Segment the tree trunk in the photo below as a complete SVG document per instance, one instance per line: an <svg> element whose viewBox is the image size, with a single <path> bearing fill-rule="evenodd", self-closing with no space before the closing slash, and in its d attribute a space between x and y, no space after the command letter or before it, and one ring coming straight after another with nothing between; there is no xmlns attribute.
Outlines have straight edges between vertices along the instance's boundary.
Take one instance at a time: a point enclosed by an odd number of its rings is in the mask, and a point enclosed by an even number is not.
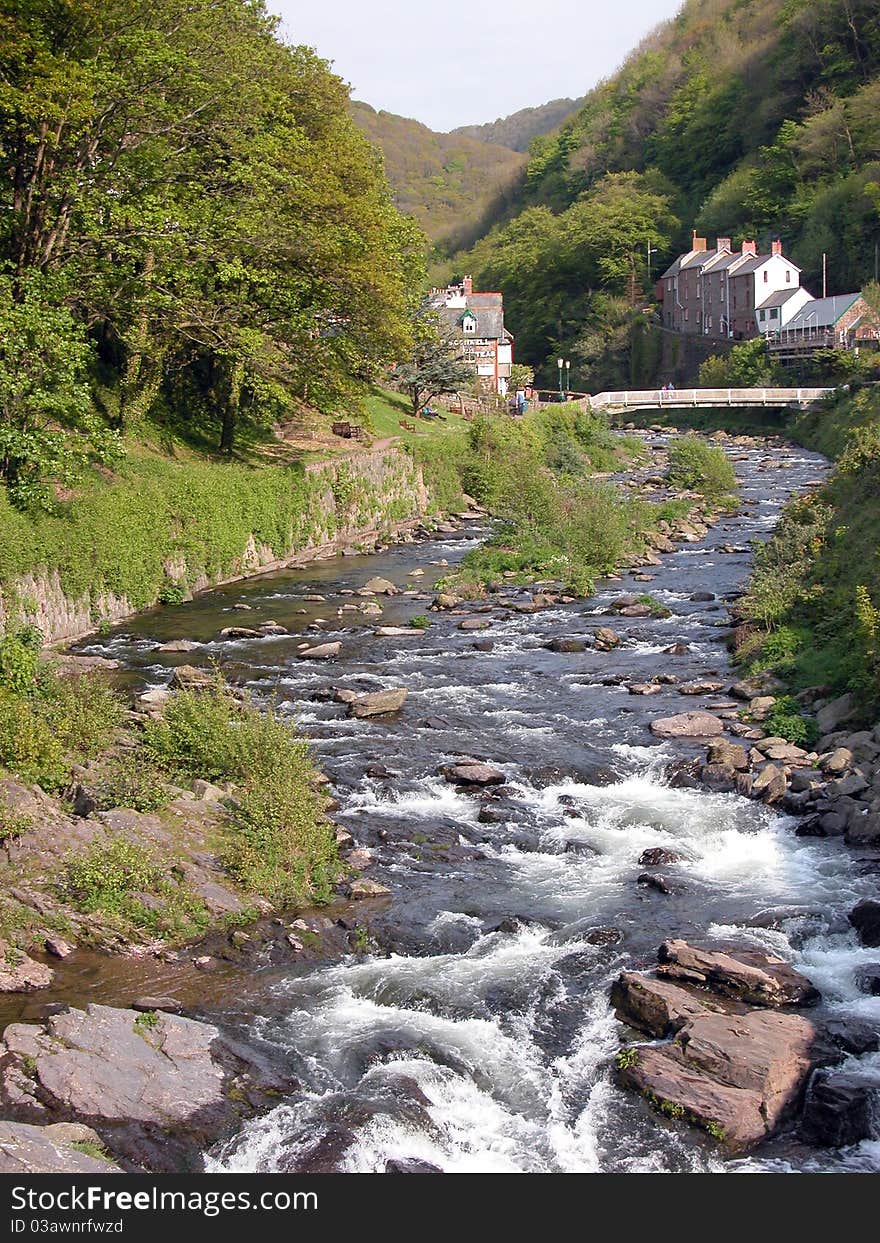
<svg viewBox="0 0 880 1243"><path fill-rule="evenodd" d="M241 387L244 369L240 363L236 362L232 366L227 397L223 405L220 443L219 447L221 452L230 455L233 449L235 432L240 407L241 395Z"/></svg>

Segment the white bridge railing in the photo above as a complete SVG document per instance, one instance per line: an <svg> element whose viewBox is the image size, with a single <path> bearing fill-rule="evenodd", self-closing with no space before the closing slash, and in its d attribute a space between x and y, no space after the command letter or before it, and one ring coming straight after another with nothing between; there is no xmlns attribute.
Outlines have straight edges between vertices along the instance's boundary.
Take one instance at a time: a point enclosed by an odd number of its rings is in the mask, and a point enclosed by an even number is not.
<svg viewBox="0 0 880 1243"><path fill-rule="evenodd" d="M687 407L754 406L807 406L834 392L833 388L741 388L711 389L707 388L660 390L637 390L605 392L593 395L587 399L591 407L597 409L654 409Z"/></svg>

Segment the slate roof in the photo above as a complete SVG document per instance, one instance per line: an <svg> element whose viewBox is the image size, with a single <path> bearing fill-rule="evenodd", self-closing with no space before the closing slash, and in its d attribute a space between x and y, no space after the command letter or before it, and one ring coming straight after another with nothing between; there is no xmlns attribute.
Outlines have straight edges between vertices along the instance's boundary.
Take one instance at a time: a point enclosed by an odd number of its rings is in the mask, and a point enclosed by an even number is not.
<svg viewBox="0 0 880 1243"><path fill-rule="evenodd" d="M500 305L487 307L472 306L470 296L467 308L453 308L442 306L437 308L441 320L447 328L457 335L463 335L462 326L463 317L470 311L475 317L477 322L476 331L468 336L489 339L506 339L505 335L503 310Z"/></svg>
<svg viewBox="0 0 880 1243"><path fill-rule="evenodd" d="M792 297L797 293L801 291L800 287L789 287L771 294L762 302L758 305L757 309L765 309L773 307L781 307Z"/></svg>
<svg viewBox="0 0 880 1243"><path fill-rule="evenodd" d="M860 297L860 293L851 293L812 300L799 310L786 326L786 332L800 329L809 330L833 327L844 314Z"/></svg>

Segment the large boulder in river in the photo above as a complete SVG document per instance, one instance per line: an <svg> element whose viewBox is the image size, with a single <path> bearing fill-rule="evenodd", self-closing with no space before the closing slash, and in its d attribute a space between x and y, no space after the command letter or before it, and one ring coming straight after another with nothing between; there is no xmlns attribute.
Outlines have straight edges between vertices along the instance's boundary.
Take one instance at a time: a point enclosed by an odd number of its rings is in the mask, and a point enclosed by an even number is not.
<svg viewBox="0 0 880 1243"><path fill-rule="evenodd" d="M735 1015L704 1011L685 1022L668 1046L633 1046L617 1058L623 1080L647 1096L667 1117L681 1117L701 1125L730 1151L744 1151L764 1139L799 1102L814 1061L812 1052L816 1034L813 1025L802 1016L755 1010Z"/></svg>
<svg viewBox="0 0 880 1243"><path fill-rule="evenodd" d="M298 656L303 659L326 660L332 659L339 655L341 648L341 641L335 641L314 646L302 648L298 652Z"/></svg>
<svg viewBox="0 0 880 1243"><path fill-rule="evenodd" d="M765 1007L813 1004L819 1000L819 994L810 981L781 959L773 958L758 951L739 947L731 951L695 946L683 940L668 940L662 944L658 953L658 975L707 987L750 1004Z"/></svg>
<svg viewBox="0 0 880 1243"><path fill-rule="evenodd" d="M594 633L594 643L596 648L601 651L609 651L618 647L622 641L616 631L609 627L599 627Z"/></svg>
<svg viewBox="0 0 880 1243"><path fill-rule="evenodd" d="M874 1120L880 1107L880 1072L821 1069L813 1076L807 1092L802 1121L802 1132L811 1143L825 1147L849 1146L874 1137Z"/></svg>
<svg viewBox="0 0 880 1243"><path fill-rule="evenodd" d="M366 693L357 696L349 702L348 711L350 716L360 719L393 713L401 709L407 697L408 691L404 688L393 688L385 690Z"/></svg>
<svg viewBox="0 0 880 1243"><path fill-rule="evenodd" d="M43 1025L13 1023L6 1027L0 1047L0 1107L5 1115L31 1123L82 1122L94 1129L110 1152L135 1166L164 1172L203 1169L203 1149L240 1126L242 1116L270 1103L268 1098L293 1084L223 1038L216 1027L165 1013L144 1013L92 1004L81 1010L70 1009L50 1016Z"/></svg>
<svg viewBox="0 0 880 1243"><path fill-rule="evenodd" d="M724 725L721 719L709 713L694 711L657 719L650 724L651 732L661 738L705 738L723 734Z"/></svg>
<svg viewBox="0 0 880 1243"><path fill-rule="evenodd" d="M473 760L467 760L445 766L442 771L447 780L456 784L479 786L483 787L503 784L506 778L504 773L488 764Z"/></svg>
<svg viewBox="0 0 880 1243"><path fill-rule="evenodd" d="M169 685L174 689L189 690L209 688L217 684L216 674L210 670L190 665L181 665L174 669Z"/></svg>
<svg viewBox="0 0 880 1243"><path fill-rule="evenodd" d="M664 1038L679 1030L689 1019L706 1010L707 1003L691 991L665 980L633 972L623 972L612 986L610 1000L619 1020L651 1036Z"/></svg>
<svg viewBox="0 0 880 1243"><path fill-rule="evenodd" d="M869 899L865 899L857 904L849 914L849 922L856 929L859 939L863 945L870 947L880 947L880 902Z"/></svg>
<svg viewBox="0 0 880 1243"><path fill-rule="evenodd" d="M401 589L389 580L378 576L370 579L365 585L364 590L379 594L392 595L400 593Z"/></svg>

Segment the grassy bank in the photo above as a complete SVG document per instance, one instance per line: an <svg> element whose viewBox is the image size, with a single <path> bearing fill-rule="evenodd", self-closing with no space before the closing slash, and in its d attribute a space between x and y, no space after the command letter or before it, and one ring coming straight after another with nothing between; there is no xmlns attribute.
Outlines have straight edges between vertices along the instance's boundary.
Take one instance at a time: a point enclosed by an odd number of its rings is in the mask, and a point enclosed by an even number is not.
<svg viewBox="0 0 880 1243"><path fill-rule="evenodd" d="M331 826L323 815L326 805L307 746L271 708L265 712L235 694L219 679L176 692L152 719L133 719L100 674L62 675L38 657L34 635L5 636L0 647L0 837L6 849L6 863L0 862L0 940L25 949L48 930L101 945L158 940L172 945L196 938L211 928L248 920L268 902L277 907L327 900L340 870ZM197 781L217 783L207 804L195 801L189 791ZM33 907L23 898L22 889L40 895ZM88 819L74 819L74 807L92 812Z"/></svg>
<svg viewBox="0 0 880 1243"><path fill-rule="evenodd" d="M796 692L813 687L828 687L828 693L854 692L866 719L873 721L880 710L880 425L880 392L876 388L838 397L798 420L790 432L800 443L836 458L837 467L825 486L788 506L772 539L757 555L755 573L739 611L745 624L737 657L749 671L773 670Z"/></svg>
<svg viewBox="0 0 880 1243"><path fill-rule="evenodd" d="M645 451L640 440L612 434L604 418L566 405L546 406L516 422L504 417L477 419L441 461L425 464L426 476L441 479L443 489L451 494L457 489L475 498L502 521L495 538L468 554L448 584L458 592L475 593L501 576L523 582L542 578L558 580L576 594L589 594L597 577L611 572L645 551L650 533L663 529L663 524L683 516L695 502L673 502L663 506L651 504L601 477L639 461ZM735 476L722 450L688 437L680 443L680 457L671 459L672 485L695 490L716 503L735 486Z"/></svg>

